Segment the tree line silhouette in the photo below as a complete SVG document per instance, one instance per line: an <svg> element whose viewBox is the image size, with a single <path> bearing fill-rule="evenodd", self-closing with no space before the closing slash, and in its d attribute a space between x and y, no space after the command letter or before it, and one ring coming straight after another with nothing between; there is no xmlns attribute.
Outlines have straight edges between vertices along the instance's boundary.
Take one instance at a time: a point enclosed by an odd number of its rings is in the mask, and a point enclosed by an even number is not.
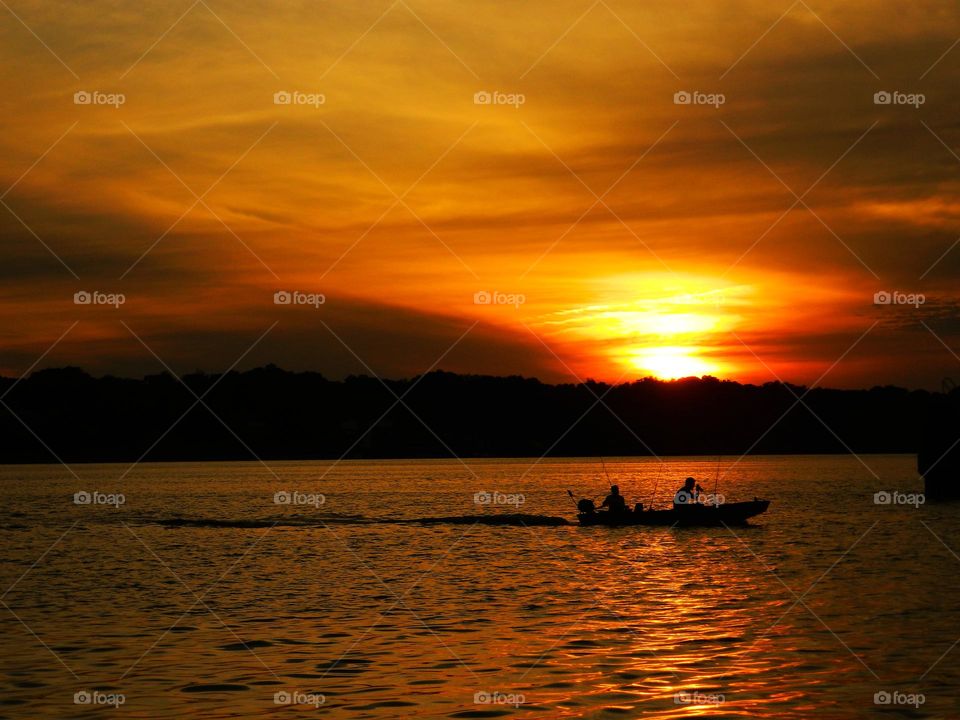
<svg viewBox="0 0 960 720"><path fill-rule="evenodd" d="M0 378L0 393L7 408L0 407L0 463L144 461L362 458L498 457L627 455L917 452L922 439L922 419L941 394L888 386L862 390L811 389L777 382L757 386L707 377L665 381L650 378L613 386L599 382L549 385L533 378L463 375L440 371L402 381L355 375L336 382L313 372L291 372L272 366L225 374L153 375L137 379L91 376L75 367L37 371L25 379Z"/></svg>

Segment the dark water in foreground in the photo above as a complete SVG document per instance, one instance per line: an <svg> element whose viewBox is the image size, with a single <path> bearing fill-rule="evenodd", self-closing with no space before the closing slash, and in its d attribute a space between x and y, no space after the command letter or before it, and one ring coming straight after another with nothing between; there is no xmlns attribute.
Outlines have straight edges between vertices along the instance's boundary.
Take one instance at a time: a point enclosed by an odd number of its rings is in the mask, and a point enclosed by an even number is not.
<svg viewBox="0 0 960 720"><path fill-rule="evenodd" d="M877 505L874 492L921 490L912 458L757 457L739 462L718 487L728 500L770 497L772 509L750 528L690 529L541 526L544 516L574 517L566 489L601 492L604 475L598 461L425 461L314 463L143 465L124 477L124 465L77 466L75 479L62 467L0 467L2 515L0 717L392 717L749 718L958 718L960 708L960 505ZM631 500L650 501L658 473L657 461L607 461L607 470ZM716 461L670 459L660 474L657 495L663 505L685 474L713 478ZM536 517L503 526L473 523L381 523L374 520L518 513ZM73 503L77 491L104 493L95 499L120 505Z"/></svg>

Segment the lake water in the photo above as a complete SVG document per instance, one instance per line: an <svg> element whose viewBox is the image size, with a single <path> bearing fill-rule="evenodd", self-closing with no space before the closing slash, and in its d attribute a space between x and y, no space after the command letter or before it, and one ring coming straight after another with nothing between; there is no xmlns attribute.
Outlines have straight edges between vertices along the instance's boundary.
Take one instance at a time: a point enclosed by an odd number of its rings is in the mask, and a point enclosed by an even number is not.
<svg viewBox="0 0 960 720"><path fill-rule="evenodd" d="M506 716L540 718L958 718L960 713L960 530L960 505L876 504L875 492L920 492L913 456L725 458L717 488L730 501L764 496L774 502L750 527L699 529L542 527L536 516L514 525L382 523L373 520L517 513L575 518L567 488L592 497L609 485L598 460L409 461L161 464L137 466L108 465L60 466L0 467L3 512L0 581L3 590L0 717L225 717L476 718ZM694 473L711 492L719 464L714 460L673 458L666 460L606 459L606 471L631 501L667 503L684 476Z"/></svg>

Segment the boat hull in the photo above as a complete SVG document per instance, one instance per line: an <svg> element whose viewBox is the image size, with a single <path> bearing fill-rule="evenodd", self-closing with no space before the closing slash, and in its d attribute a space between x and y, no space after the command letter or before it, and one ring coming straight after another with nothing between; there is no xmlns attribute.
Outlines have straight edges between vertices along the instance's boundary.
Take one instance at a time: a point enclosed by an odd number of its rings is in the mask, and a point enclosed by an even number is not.
<svg viewBox="0 0 960 720"><path fill-rule="evenodd" d="M765 512L770 504L768 500L755 500L744 502L722 504L718 506L693 506L679 510L647 510L639 512L614 513L606 512L582 513L577 516L581 525L614 527L629 526L659 526L714 527L745 524L749 519Z"/></svg>

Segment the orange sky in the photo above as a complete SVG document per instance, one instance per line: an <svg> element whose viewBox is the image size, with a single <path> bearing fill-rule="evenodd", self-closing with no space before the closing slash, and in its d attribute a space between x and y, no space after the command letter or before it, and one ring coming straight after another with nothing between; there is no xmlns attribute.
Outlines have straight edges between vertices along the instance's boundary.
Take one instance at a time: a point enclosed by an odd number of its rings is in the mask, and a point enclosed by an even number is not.
<svg viewBox="0 0 960 720"><path fill-rule="evenodd" d="M270 362L338 377L359 371L397 378L436 367L463 372L535 375L551 381L710 374L757 382L776 379L848 387L890 383L937 388L943 376L960 375L957 313L959 128L960 12L948 3L837 2L627 3L618 0L470 4L419 0L330 2L181 2L142 7L99 1L62 5L12 0L0 12L2 78L0 373L21 375L62 336L38 366L80 365L95 373L218 371ZM874 305L874 293L884 290L924 294L924 305ZM278 289L326 296L320 307L274 304ZM76 305L77 291L124 293L123 306ZM877 91L923 94L923 104L875 104ZM77 91L123 95L120 105L75 104ZM719 106L674 103L681 91L724 95ZM512 104L476 104L475 94L496 92ZM298 93L302 104L274 104L276 92ZM487 292L499 302L477 305L476 294Z"/></svg>

